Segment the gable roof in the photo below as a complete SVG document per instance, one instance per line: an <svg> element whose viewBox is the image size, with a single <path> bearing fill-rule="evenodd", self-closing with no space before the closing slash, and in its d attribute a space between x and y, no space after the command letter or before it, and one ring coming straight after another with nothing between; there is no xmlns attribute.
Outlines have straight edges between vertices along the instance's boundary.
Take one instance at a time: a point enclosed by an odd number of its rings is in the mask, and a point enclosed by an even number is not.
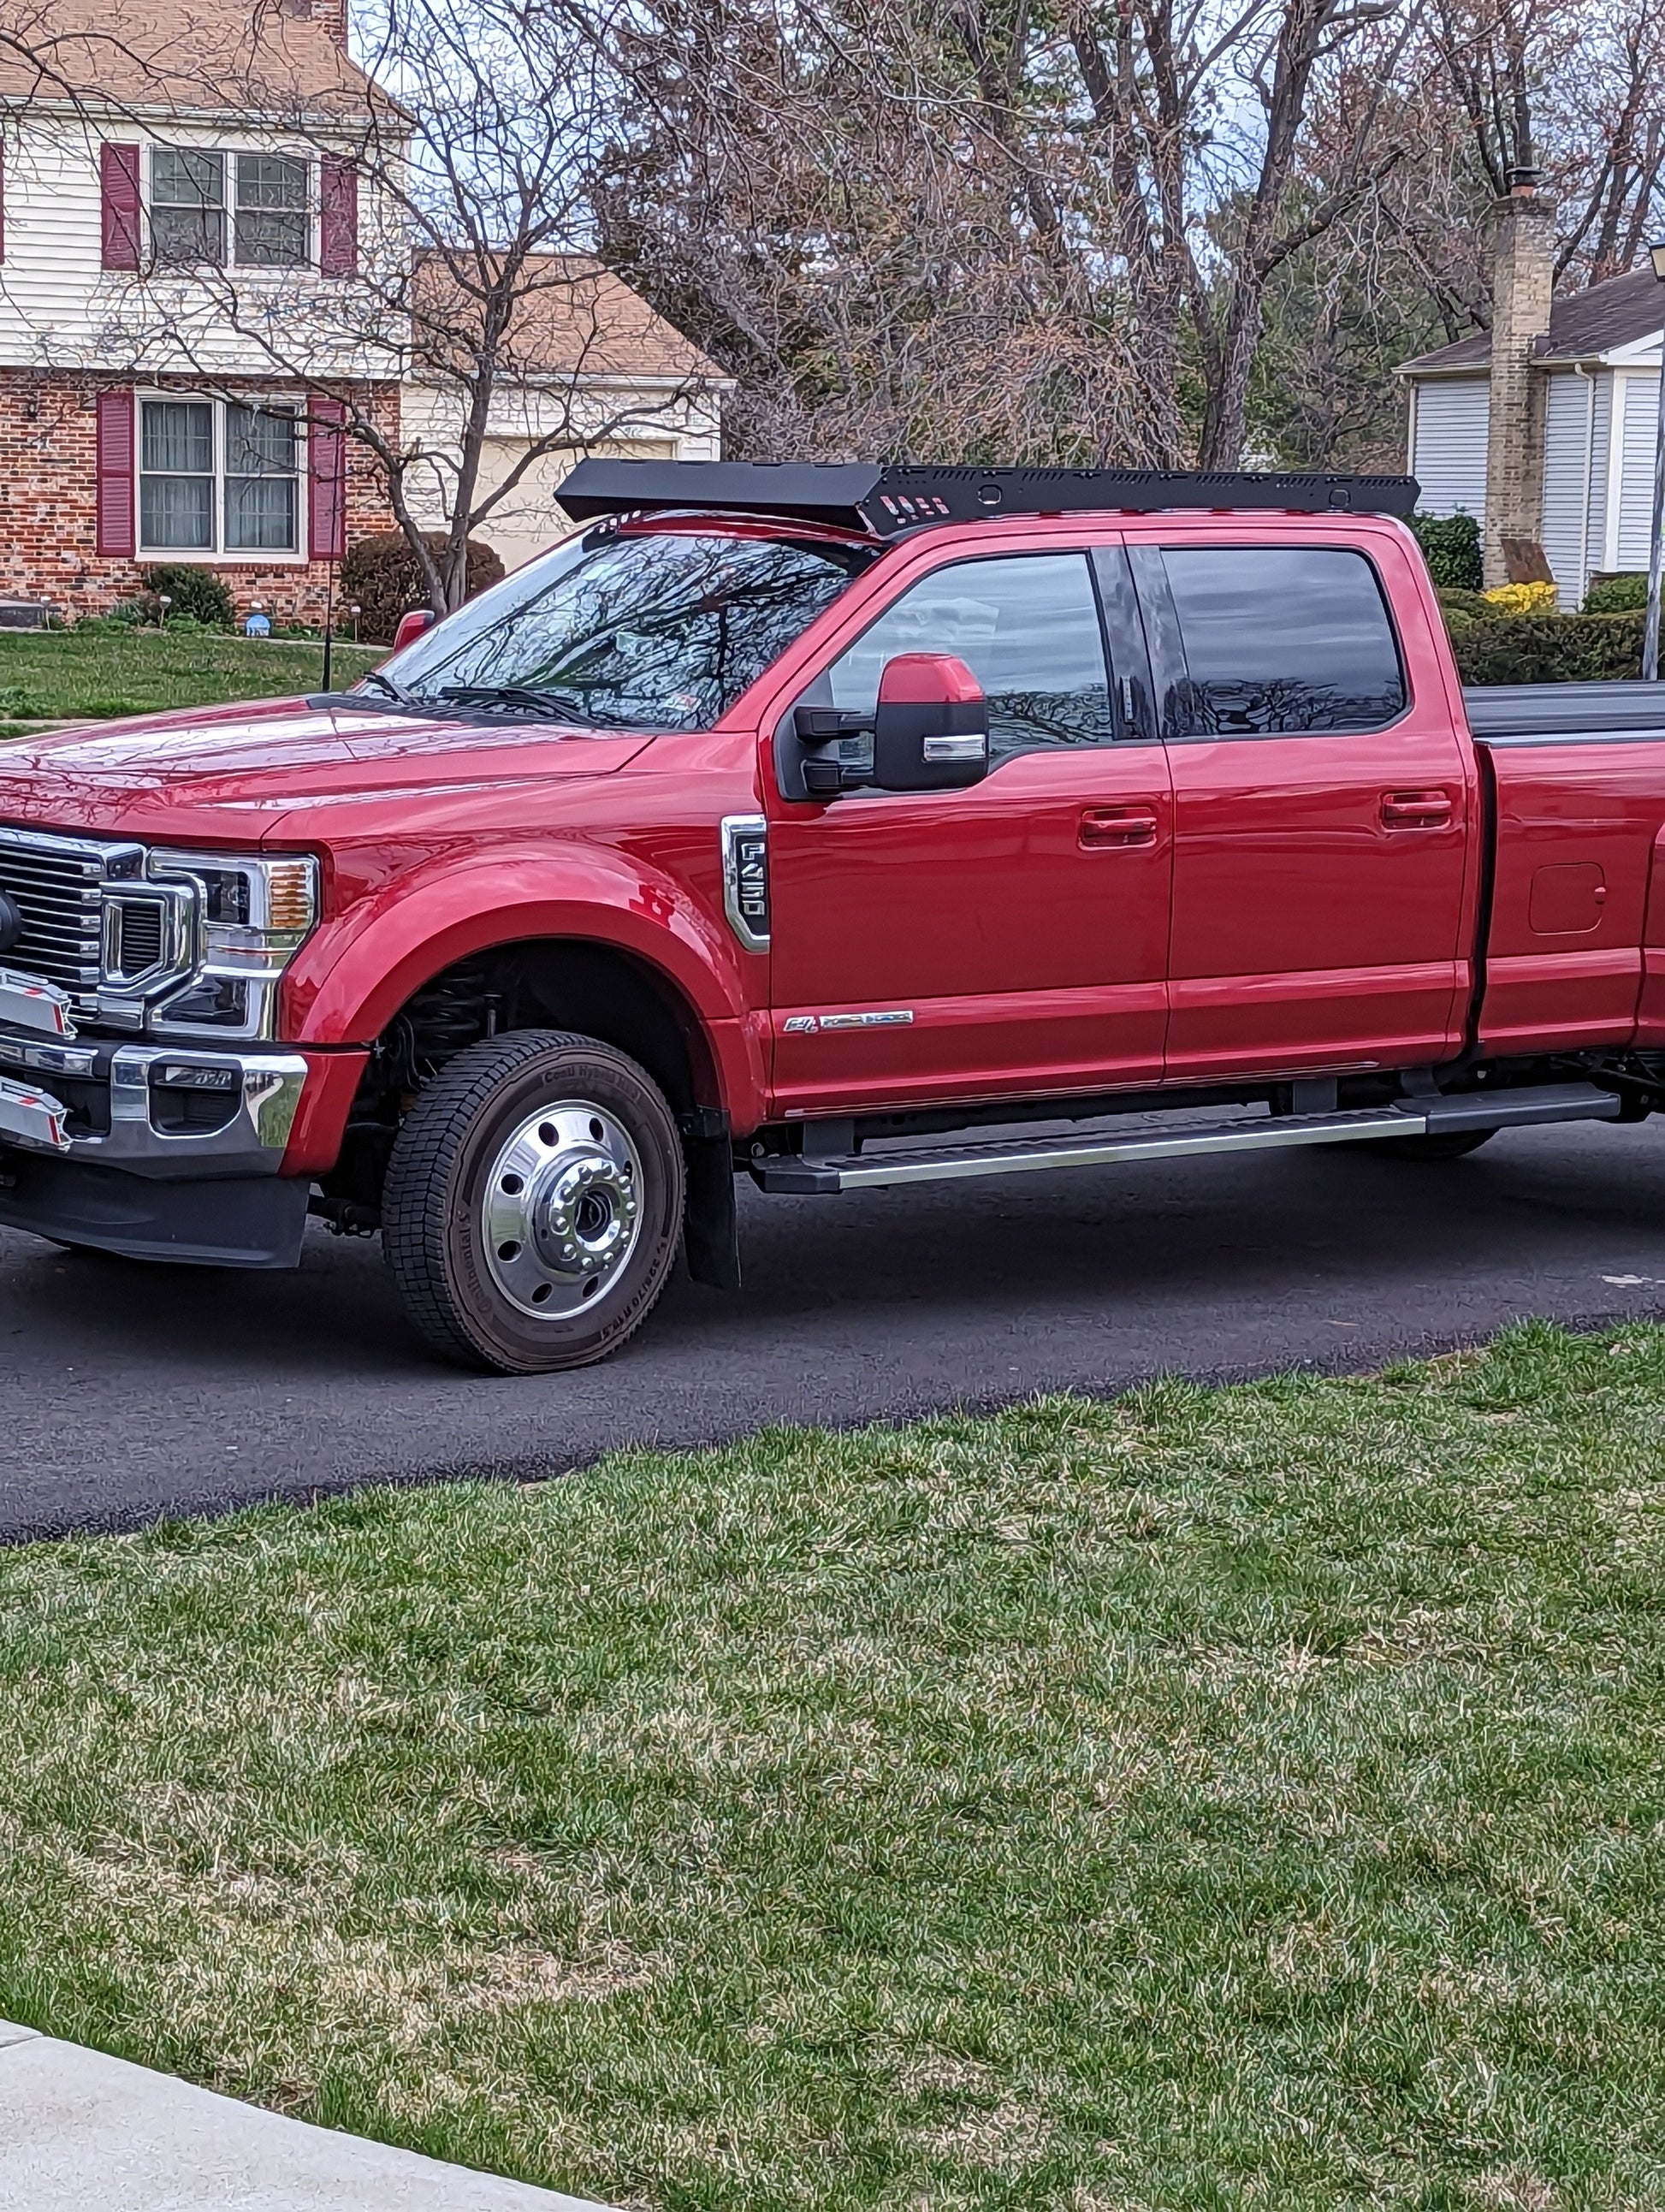
<svg viewBox="0 0 1665 2212"><path fill-rule="evenodd" d="M1548 336L1537 341L1534 358L1541 362L1589 361L1658 335L1665 327L1665 288L1646 266L1577 292L1558 295L1553 301ZM1492 345L1490 332L1481 332L1400 364L1398 374L1413 375L1485 372L1490 368Z"/></svg>
<svg viewBox="0 0 1665 2212"><path fill-rule="evenodd" d="M338 11L325 0L0 0L0 103L83 103L94 108L186 114L231 110L247 114L362 115L373 99L385 114L392 107L346 52Z"/></svg>
<svg viewBox="0 0 1665 2212"><path fill-rule="evenodd" d="M507 367L518 376L623 378L674 382L727 383L724 372L618 276L592 258L546 253L527 258L527 290L520 301L502 347ZM435 253L425 253L416 276L415 304L417 324L431 355L442 356L447 321L465 331L472 329L478 310L468 289Z"/></svg>

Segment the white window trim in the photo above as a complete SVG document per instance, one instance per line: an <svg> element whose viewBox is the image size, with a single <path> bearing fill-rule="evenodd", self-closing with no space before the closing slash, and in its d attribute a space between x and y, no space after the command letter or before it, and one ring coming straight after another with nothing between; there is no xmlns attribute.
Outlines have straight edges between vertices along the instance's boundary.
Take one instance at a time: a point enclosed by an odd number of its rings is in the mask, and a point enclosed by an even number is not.
<svg viewBox="0 0 1665 2212"><path fill-rule="evenodd" d="M152 217L155 203L153 185L155 156L159 152L218 155L225 164L224 176L227 258L223 263L209 264L256 282L289 279L306 273L319 275L322 241L319 160L311 150L264 143L218 141L210 144L155 137L147 143L141 164L141 224L146 273L153 276L189 278L195 264L161 263L155 256ZM299 263L276 265L240 262L235 258L236 189L235 162L239 154L276 155L301 161L307 171L306 197L307 236L306 258Z"/></svg>
<svg viewBox="0 0 1665 2212"><path fill-rule="evenodd" d="M133 455L133 513L135 557L155 565L303 568L311 564L311 476L307 455L308 423L302 396L264 392L243 394L138 388L134 392ZM143 407L148 401L207 403L214 409L214 527L217 538L224 528L224 410L228 399L231 404L265 404L274 408L292 406L298 418L297 547L295 550L204 549L146 544L143 538Z"/></svg>

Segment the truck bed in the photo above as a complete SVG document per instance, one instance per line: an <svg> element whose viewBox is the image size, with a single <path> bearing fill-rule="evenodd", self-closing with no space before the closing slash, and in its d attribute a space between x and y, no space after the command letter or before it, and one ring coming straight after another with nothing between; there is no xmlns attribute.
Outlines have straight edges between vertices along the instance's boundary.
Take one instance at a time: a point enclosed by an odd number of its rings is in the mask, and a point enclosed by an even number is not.
<svg viewBox="0 0 1665 2212"><path fill-rule="evenodd" d="M1464 688L1463 699L1474 738L1486 744L1527 743L1665 739L1665 683L1612 682Z"/></svg>

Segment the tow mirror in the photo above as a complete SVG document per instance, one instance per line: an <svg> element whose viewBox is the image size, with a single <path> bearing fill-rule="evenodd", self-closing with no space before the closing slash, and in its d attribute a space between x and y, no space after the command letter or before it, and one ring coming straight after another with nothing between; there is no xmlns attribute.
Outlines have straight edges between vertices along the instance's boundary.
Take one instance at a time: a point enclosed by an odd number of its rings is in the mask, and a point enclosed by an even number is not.
<svg viewBox="0 0 1665 2212"><path fill-rule="evenodd" d="M889 659L881 674L874 724L873 782L883 790L906 791L957 788L980 781L988 771L988 716L986 698L975 676L962 659L947 654L907 653Z"/></svg>
<svg viewBox="0 0 1665 2212"><path fill-rule="evenodd" d="M397 653L412 643L434 624L436 617L430 608L410 610L401 617L397 627L392 648L392 653Z"/></svg>

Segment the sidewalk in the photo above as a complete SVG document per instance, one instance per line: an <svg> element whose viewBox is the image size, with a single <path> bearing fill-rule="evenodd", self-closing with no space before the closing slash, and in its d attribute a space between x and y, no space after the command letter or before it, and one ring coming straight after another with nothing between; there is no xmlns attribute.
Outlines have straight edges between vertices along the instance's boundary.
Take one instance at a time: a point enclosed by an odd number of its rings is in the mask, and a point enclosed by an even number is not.
<svg viewBox="0 0 1665 2212"><path fill-rule="evenodd" d="M0 2021L0 2212L603 2212L605 2208L304 2124L216 2095L168 2076Z"/></svg>

